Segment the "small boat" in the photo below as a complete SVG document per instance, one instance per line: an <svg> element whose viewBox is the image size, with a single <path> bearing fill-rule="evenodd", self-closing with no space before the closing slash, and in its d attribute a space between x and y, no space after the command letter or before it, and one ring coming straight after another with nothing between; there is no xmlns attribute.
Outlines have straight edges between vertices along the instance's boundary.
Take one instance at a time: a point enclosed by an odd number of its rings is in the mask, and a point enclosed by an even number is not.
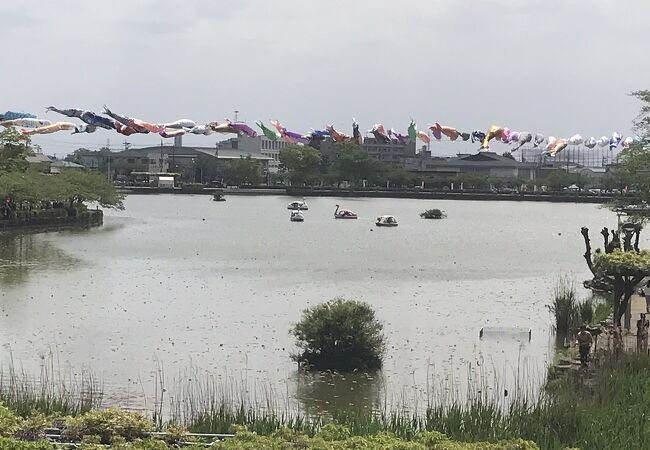
<svg viewBox="0 0 650 450"><path fill-rule="evenodd" d="M345 209L339 209L339 205L336 205L336 209L334 214L334 218L337 219L356 219L358 218L357 214L349 210Z"/></svg>
<svg viewBox="0 0 650 450"><path fill-rule="evenodd" d="M214 193L213 196L212 200L215 201L227 201L222 193Z"/></svg>
<svg viewBox="0 0 650 450"><path fill-rule="evenodd" d="M292 210L290 217L290 221L295 222L303 222L304 220L304 215L298 210L294 210L293 212Z"/></svg>
<svg viewBox="0 0 650 450"><path fill-rule="evenodd" d="M308 210L308 207L305 202L301 201L295 201L293 202L292 202L287 205L287 209L294 210Z"/></svg>
<svg viewBox="0 0 650 450"><path fill-rule="evenodd" d="M397 220L394 216L390 215L383 215L376 218L376 226L393 227L399 226Z"/></svg>

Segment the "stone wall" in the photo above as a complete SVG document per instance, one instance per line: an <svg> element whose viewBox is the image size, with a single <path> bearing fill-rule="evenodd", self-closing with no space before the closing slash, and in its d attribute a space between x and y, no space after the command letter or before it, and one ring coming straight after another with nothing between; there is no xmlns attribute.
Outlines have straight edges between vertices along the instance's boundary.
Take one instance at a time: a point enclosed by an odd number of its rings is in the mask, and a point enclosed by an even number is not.
<svg viewBox="0 0 650 450"><path fill-rule="evenodd" d="M103 222L103 210L91 210L76 208L66 209L62 209L58 211L54 209L46 210L19 211L22 213L18 217L11 219L0 219L0 232L5 231L38 228L50 228L73 227L79 226L81 227L100 226ZM44 215L43 211L52 212Z"/></svg>

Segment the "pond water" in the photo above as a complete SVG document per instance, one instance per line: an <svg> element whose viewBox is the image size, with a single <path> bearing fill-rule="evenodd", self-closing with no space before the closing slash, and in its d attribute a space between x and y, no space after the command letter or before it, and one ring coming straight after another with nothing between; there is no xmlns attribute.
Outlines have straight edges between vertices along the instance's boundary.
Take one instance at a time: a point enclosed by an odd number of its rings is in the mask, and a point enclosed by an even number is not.
<svg viewBox="0 0 650 450"><path fill-rule="evenodd" d="M167 390L190 379L217 379L230 393L239 389L258 399L271 395L281 403L314 412L352 404L371 409L387 403L417 407L430 398L465 391L469 378L497 391L522 382L533 390L540 385L555 348L547 306L559 276L569 275L583 296L582 281L588 277L580 226L589 226L595 243L600 227L616 225L616 215L595 205L516 202L430 201L402 199L309 198L304 223L290 222L286 204L293 199L281 196L229 196L226 202L211 202L208 196L160 195L127 197L124 211L106 210L104 227L89 230L0 236L0 361L37 372L43 356L52 355L56 366L75 375L88 366L103 381L109 400L127 407L133 393L153 396L157 376L164 372ZM295 345L288 331L304 308L338 296L365 300L372 305L383 322L389 346L382 372L344 376L299 373L289 356ZM531 328L531 336L502 333L478 338L483 326ZM400 222L397 228L375 228L374 218L382 214L394 214ZM449 216L443 220L422 220L418 214L427 208L442 208ZM333 220L336 203L359 214L359 220Z"/></svg>

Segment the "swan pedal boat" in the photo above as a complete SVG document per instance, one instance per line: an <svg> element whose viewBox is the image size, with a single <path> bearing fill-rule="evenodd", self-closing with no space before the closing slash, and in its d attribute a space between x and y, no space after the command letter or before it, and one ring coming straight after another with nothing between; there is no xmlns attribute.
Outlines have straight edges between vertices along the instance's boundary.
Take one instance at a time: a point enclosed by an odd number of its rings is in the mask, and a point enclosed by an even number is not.
<svg viewBox="0 0 650 450"><path fill-rule="evenodd" d="M394 216L388 215L385 215L377 217L375 224L379 227L394 227L398 226L398 224L397 220Z"/></svg>
<svg viewBox="0 0 650 450"><path fill-rule="evenodd" d="M292 210L290 217L290 221L295 222L303 222L304 220L304 215L298 210L294 210L293 212Z"/></svg>
<svg viewBox="0 0 650 450"><path fill-rule="evenodd" d="M357 214L349 210L345 209L339 209L339 205L336 205L336 209L334 214L334 218L337 219L356 219L358 218Z"/></svg>
<svg viewBox="0 0 650 450"><path fill-rule="evenodd" d="M294 210L308 210L308 207L305 202L299 201L295 201L293 202L292 202L287 205L287 209Z"/></svg>

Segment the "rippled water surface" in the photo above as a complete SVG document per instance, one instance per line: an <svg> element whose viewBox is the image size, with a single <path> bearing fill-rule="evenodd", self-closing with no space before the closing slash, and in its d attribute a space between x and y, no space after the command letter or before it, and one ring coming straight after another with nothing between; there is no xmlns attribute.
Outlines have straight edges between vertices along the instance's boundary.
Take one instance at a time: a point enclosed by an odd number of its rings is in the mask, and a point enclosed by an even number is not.
<svg viewBox="0 0 650 450"><path fill-rule="evenodd" d="M162 366L167 381L209 373L251 389L252 394L271 388L276 396L309 410L351 404L372 408L385 401L411 404L444 392L482 374L492 385L495 374L507 388L518 376L533 386L540 381L553 349L547 305L559 275L568 273L578 285L588 277L580 226L590 226L595 243L600 227L616 225L616 215L595 205L541 203L309 198L305 223L291 223L286 205L292 198L279 196L229 196L226 202L211 202L207 196L155 195L127 197L125 211L107 211L104 226L93 230L21 235L0 235L0 354L4 365L13 357L14 363L36 371L41 355L54 354L57 365L73 372L86 365L105 380L106 391L153 393L154 375ZM371 303L384 323L389 345L383 372L374 374L357 374L341 378L326 374L300 375L289 356L294 344L287 331L305 307L339 296L361 299ZM479 339L479 329L484 326L532 328L531 340L521 335L500 334ZM394 214L400 222L397 228L376 228L372 221L379 214ZM333 220L335 203L359 213L359 220ZM434 206L446 210L448 219L421 220L418 213Z"/></svg>

